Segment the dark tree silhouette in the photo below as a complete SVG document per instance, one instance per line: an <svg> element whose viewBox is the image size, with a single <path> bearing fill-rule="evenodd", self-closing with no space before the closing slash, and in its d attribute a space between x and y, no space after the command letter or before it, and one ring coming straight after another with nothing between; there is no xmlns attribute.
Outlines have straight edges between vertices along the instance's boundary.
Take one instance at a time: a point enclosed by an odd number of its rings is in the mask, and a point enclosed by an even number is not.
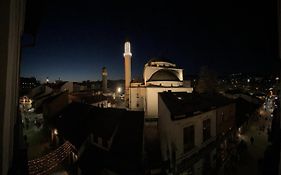
<svg viewBox="0 0 281 175"><path fill-rule="evenodd" d="M204 67L201 67L199 75L199 79L197 84L195 88L195 91L199 93L213 93L217 91L217 87L218 83L217 79L217 75L214 71L210 70L207 66L202 66Z"/></svg>

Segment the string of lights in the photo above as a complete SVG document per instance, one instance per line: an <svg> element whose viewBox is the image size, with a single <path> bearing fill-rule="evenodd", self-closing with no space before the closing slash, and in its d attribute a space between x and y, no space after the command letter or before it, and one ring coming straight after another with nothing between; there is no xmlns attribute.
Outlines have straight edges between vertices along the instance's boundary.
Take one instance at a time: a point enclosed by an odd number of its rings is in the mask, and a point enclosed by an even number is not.
<svg viewBox="0 0 281 175"><path fill-rule="evenodd" d="M76 151L75 147L69 142L67 140L66 142L54 151L49 153L46 155L36 159L28 161L29 174L32 175L44 175L48 174L53 170L61 163L70 155Z"/></svg>

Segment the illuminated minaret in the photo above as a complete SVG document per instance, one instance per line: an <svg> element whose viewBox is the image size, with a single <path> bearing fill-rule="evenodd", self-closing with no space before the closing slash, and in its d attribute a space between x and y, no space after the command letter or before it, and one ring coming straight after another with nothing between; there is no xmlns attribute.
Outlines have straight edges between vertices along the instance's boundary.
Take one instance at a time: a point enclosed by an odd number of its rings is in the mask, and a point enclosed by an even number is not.
<svg viewBox="0 0 281 175"><path fill-rule="evenodd" d="M124 58L125 60L124 59L125 69L125 102L127 107L129 107L129 90L131 79L131 59L132 55L130 46L130 42L126 41L128 42L125 42Z"/></svg>
<svg viewBox="0 0 281 175"><path fill-rule="evenodd" d="M102 90L105 94L107 91L107 70L104 66L102 69Z"/></svg>

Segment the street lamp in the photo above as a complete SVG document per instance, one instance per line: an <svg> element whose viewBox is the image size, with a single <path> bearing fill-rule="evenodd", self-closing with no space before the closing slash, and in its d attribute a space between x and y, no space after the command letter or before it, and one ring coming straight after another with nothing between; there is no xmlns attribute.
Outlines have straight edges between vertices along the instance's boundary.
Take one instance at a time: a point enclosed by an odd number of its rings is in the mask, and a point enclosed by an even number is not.
<svg viewBox="0 0 281 175"><path fill-rule="evenodd" d="M279 78L280 77L276 77L275 80L276 80L276 84L278 84Z"/></svg>
<svg viewBox="0 0 281 175"><path fill-rule="evenodd" d="M58 135L58 133L57 129L55 129L53 130L54 134L54 135Z"/></svg>
<svg viewBox="0 0 281 175"><path fill-rule="evenodd" d="M117 90L118 93L121 93L122 89L121 87L118 87Z"/></svg>
<svg viewBox="0 0 281 175"><path fill-rule="evenodd" d="M58 131L55 127L52 131L51 138L52 143L50 143L54 146L57 146L58 140L59 139L58 136Z"/></svg>

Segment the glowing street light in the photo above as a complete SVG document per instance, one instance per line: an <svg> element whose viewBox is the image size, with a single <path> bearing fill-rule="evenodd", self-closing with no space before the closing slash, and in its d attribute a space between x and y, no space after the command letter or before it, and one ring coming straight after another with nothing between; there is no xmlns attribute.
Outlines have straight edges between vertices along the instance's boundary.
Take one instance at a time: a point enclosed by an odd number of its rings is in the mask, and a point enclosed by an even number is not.
<svg viewBox="0 0 281 175"><path fill-rule="evenodd" d="M118 87L117 90L118 93L121 93L122 89L121 87Z"/></svg>
<svg viewBox="0 0 281 175"><path fill-rule="evenodd" d="M58 133L57 129L55 129L53 130L54 134L54 135L58 135Z"/></svg>

